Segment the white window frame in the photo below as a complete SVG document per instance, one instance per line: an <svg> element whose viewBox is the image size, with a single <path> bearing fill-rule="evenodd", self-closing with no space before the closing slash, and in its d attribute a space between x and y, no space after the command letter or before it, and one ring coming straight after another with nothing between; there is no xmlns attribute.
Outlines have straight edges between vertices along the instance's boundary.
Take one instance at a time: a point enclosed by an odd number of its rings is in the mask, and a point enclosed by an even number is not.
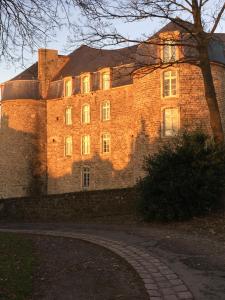
<svg viewBox="0 0 225 300"><path fill-rule="evenodd" d="M90 104L87 104L87 103L83 105L82 107L81 116L83 125L84 124L89 124L91 119L90 112Z"/></svg>
<svg viewBox="0 0 225 300"><path fill-rule="evenodd" d="M82 167L81 176L81 185L83 189L87 189L90 188L91 171L89 166L84 166Z"/></svg>
<svg viewBox="0 0 225 300"><path fill-rule="evenodd" d="M169 69L167 70L162 72L161 86L162 88L162 96L163 98L167 98L178 97L178 74L177 70L173 70ZM165 95L165 83L166 79L169 83L169 94L167 95ZM172 82L175 78L176 82L176 93L174 94L172 94L173 89L172 88ZM165 75L168 74L169 74L168 78L165 79ZM175 73L175 75L172 75L172 73Z"/></svg>
<svg viewBox="0 0 225 300"><path fill-rule="evenodd" d="M72 106L68 106L67 108L66 106L65 113L65 124L67 125L71 125L73 124L72 115Z"/></svg>
<svg viewBox="0 0 225 300"><path fill-rule="evenodd" d="M177 46L175 45L175 41L169 40L164 40L163 43L165 43L162 47L162 56L161 54L162 62L164 63L168 63L175 62L177 59ZM166 48L168 51L168 57L165 57Z"/></svg>
<svg viewBox="0 0 225 300"><path fill-rule="evenodd" d="M180 128L180 108L178 107L164 107L162 110L162 127L161 125L162 131L162 137L166 137L168 138L176 136L179 132ZM173 129L173 124L171 129L167 129L166 126L166 112L167 110L174 111L172 110L176 110L177 120L176 119L177 126L176 130ZM167 132L168 130L175 131L169 134Z"/></svg>
<svg viewBox="0 0 225 300"><path fill-rule="evenodd" d="M81 139L81 143L82 155L89 155L90 153L90 135L83 135Z"/></svg>
<svg viewBox="0 0 225 300"><path fill-rule="evenodd" d="M85 94L90 92L91 90L91 78L90 73L86 73L82 75L81 78L81 92Z"/></svg>
<svg viewBox="0 0 225 300"><path fill-rule="evenodd" d="M111 85L110 71L104 71L104 73L103 71L101 75L102 85L102 90L106 90L110 89Z"/></svg>
<svg viewBox="0 0 225 300"><path fill-rule="evenodd" d="M101 139L101 143L102 153L105 154L109 154L111 149L111 135L108 133L106 132L102 134ZM106 142L107 144L104 143Z"/></svg>
<svg viewBox="0 0 225 300"><path fill-rule="evenodd" d="M107 101L103 101L101 105L101 117L102 121L109 121L111 117L111 104L109 100L105 100Z"/></svg>
<svg viewBox="0 0 225 300"><path fill-rule="evenodd" d="M71 97L72 95L73 88L72 77L67 77L65 78L64 79L64 97ZM68 89L67 83L69 83L69 87Z"/></svg>
<svg viewBox="0 0 225 300"><path fill-rule="evenodd" d="M65 136L64 147L64 152L66 157L71 157L73 152L73 140L72 136L67 136L66 138ZM68 142L69 141L71 142Z"/></svg>

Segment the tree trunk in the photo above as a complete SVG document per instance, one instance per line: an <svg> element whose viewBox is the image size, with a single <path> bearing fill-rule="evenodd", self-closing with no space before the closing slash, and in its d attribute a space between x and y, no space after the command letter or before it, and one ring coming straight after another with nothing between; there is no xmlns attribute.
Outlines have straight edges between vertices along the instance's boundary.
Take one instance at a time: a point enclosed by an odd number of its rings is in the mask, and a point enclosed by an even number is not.
<svg viewBox="0 0 225 300"><path fill-rule="evenodd" d="M209 111L210 119L210 123L215 143L222 144L224 143L224 135L222 125L221 118L218 105L215 88L213 80L208 51L208 45L201 45L199 48L200 62L200 66L204 82L205 96Z"/></svg>

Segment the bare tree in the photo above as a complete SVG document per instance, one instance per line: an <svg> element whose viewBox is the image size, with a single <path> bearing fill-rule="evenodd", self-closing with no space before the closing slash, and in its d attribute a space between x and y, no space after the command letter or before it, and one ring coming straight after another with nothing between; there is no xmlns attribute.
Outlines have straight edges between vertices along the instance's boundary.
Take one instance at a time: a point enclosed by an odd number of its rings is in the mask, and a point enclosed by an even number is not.
<svg viewBox="0 0 225 300"><path fill-rule="evenodd" d="M54 32L61 26L69 23L69 11L71 4L75 3L71 0L0 0L0 59L11 60L23 58L23 56L37 48L44 44L44 42L52 39Z"/></svg>
<svg viewBox="0 0 225 300"><path fill-rule="evenodd" d="M211 126L214 138L217 143L224 143L224 137L215 89L211 69L209 53L209 47L215 32L223 16L225 8L225 1L207 0L128 0L83 0L74 3L79 5L82 11L83 17L87 22L84 22L82 32L80 29L80 35L83 40L92 44L96 44L101 46L112 45L128 42L133 42L146 43L158 45L165 45L168 41L163 41L156 38L140 40L125 36L119 31L115 25L115 21L133 22L137 22L145 20L154 20L158 19L166 22L170 21L180 28L185 33L183 37L177 44L193 49L194 56L184 58L174 63L181 63L188 62L193 63L198 66L201 70L203 78L205 91L205 96L209 110ZM155 67L163 67L163 64L158 61L156 66L154 61Z"/></svg>

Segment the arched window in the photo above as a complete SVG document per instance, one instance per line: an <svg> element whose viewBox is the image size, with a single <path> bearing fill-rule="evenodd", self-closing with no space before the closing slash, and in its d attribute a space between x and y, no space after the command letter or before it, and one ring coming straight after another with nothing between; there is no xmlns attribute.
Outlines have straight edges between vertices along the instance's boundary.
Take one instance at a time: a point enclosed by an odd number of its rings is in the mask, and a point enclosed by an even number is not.
<svg viewBox="0 0 225 300"><path fill-rule="evenodd" d="M89 104L85 104L84 106L83 104L82 111L82 123L90 123L90 106Z"/></svg>
<svg viewBox="0 0 225 300"><path fill-rule="evenodd" d="M85 135L83 136L82 137L82 154L85 155L90 154L90 137L89 135Z"/></svg>
<svg viewBox="0 0 225 300"><path fill-rule="evenodd" d="M72 125L72 107L67 107L65 111L65 124L68 125Z"/></svg>
<svg viewBox="0 0 225 300"><path fill-rule="evenodd" d="M90 92L90 77L88 76L84 76L82 79L82 91L83 93L87 93Z"/></svg>
<svg viewBox="0 0 225 300"><path fill-rule="evenodd" d="M70 78L66 79L65 78L64 85L64 96L66 97L70 97L72 94L72 79Z"/></svg>
<svg viewBox="0 0 225 300"><path fill-rule="evenodd" d="M72 156L72 145L73 147L72 142L72 136L69 136L65 138L65 155L68 156Z"/></svg>
<svg viewBox="0 0 225 300"><path fill-rule="evenodd" d="M90 185L90 168L86 166L84 168L83 166L82 173L82 187L84 188L88 188Z"/></svg>
<svg viewBox="0 0 225 300"><path fill-rule="evenodd" d="M102 117L102 121L105 121L110 120L110 101L104 101L102 104L102 111L101 109Z"/></svg>
<svg viewBox="0 0 225 300"><path fill-rule="evenodd" d="M108 72L103 72L102 75L102 89L105 90L110 89L110 73Z"/></svg>
<svg viewBox="0 0 225 300"><path fill-rule="evenodd" d="M110 151L110 134L108 133L104 133L102 136L102 153L109 153Z"/></svg>
<svg viewBox="0 0 225 300"><path fill-rule="evenodd" d="M167 71L163 73L163 97L172 97L177 95L177 72L175 71Z"/></svg>

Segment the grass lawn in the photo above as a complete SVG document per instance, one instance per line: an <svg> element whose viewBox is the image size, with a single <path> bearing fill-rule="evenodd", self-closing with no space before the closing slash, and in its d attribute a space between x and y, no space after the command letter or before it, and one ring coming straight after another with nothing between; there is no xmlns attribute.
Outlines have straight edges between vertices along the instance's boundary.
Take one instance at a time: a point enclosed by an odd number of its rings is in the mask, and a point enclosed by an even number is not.
<svg viewBox="0 0 225 300"><path fill-rule="evenodd" d="M36 260L33 254L32 240L26 239L24 236L11 233L0 233L0 300L23 300L27 299L31 296L32 288L32 277L36 263Z"/></svg>

